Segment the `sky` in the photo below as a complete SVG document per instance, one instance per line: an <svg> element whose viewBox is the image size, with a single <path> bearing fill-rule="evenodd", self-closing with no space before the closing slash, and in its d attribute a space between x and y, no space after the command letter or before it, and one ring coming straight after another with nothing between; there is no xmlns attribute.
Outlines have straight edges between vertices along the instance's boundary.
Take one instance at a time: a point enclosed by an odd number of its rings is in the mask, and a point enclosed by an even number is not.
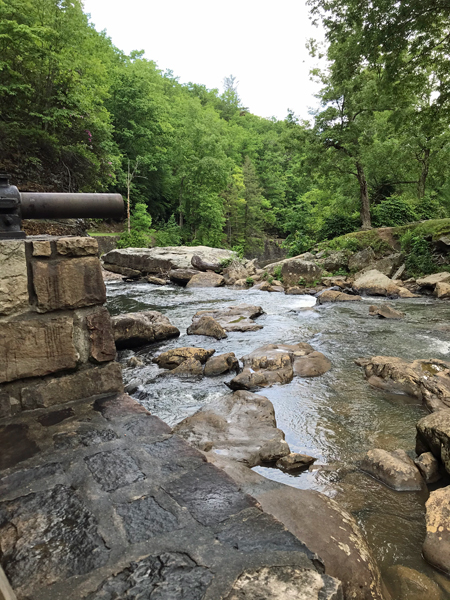
<svg viewBox="0 0 450 600"><path fill-rule="evenodd" d="M183 84L189 82L204 84L208 89L217 88L222 92L224 76L234 75L239 83L238 89L243 105L256 115L284 119L289 108L303 119L309 118L309 109L318 107L314 94L318 92L318 85L309 80L309 71L316 63L309 55L305 45L309 38L322 39L323 32L309 22L306 0L230 0L219 2L212 0L84 0L84 6L97 30L106 30L114 45L128 54L133 50L145 50L145 58L155 61L161 70L171 69Z"/></svg>

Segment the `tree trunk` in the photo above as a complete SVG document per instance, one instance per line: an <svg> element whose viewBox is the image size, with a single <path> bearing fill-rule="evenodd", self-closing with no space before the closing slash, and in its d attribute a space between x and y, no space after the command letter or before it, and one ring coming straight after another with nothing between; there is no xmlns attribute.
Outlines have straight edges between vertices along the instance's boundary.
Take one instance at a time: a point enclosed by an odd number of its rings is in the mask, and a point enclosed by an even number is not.
<svg viewBox="0 0 450 600"><path fill-rule="evenodd" d="M368 188L366 179L363 167L359 162L356 163L357 173L357 177L360 189L360 209L361 225L363 230L371 229L370 203L368 193Z"/></svg>
<svg viewBox="0 0 450 600"><path fill-rule="evenodd" d="M183 220L182 203L183 185L184 181L184 177L182 177L180 184L179 204L179 214L180 212L179 219L179 224L180 228L182 228L184 224Z"/></svg>
<svg viewBox="0 0 450 600"><path fill-rule="evenodd" d="M424 151L423 157L420 161L422 165L421 173L420 174L418 184L418 197L423 198L425 194L427 176L428 176L429 169L430 149L426 148Z"/></svg>

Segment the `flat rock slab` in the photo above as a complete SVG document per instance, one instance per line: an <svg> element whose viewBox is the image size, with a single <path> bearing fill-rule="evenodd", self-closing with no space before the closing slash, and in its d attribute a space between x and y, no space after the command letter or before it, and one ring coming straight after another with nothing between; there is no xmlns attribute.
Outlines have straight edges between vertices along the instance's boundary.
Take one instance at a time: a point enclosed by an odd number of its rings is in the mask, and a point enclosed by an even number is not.
<svg viewBox="0 0 450 600"><path fill-rule="evenodd" d="M356 364L364 368L364 372L369 384L375 387L389 391L405 393L421 400L432 411L450 408L450 363L439 359L420 359L409 361L396 357L375 356L367 359L361 358L355 360Z"/></svg>
<svg viewBox="0 0 450 600"><path fill-rule="evenodd" d="M303 343L295 344L270 344L257 349L242 358L243 368L242 372L227 384L232 390L251 390L260 387L267 387L277 384L288 384L294 376L309 377L321 376L331 368L331 362L321 353L315 351L309 344Z"/></svg>
<svg viewBox="0 0 450 600"><path fill-rule="evenodd" d="M226 332L238 331L242 332L249 331L256 331L264 327L254 322L254 319L264 314L264 312L260 306L241 304L222 309L197 311L193 318L193 324L203 316L209 316L215 319L222 327Z"/></svg>
<svg viewBox="0 0 450 600"><path fill-rule="evenodd" d="M112 318L112 323L116 348L121 349L132 348L180 336L180 330L174 326L166 316L157 311L140 311L133 313L127 313L121 314Z"/></svg>
<svg viewBox="0 0 450 600"><path fill-rule="evenodd" d="M273 405L266 397L243 391L239 391L232 394L228 394L205 406L193 415L185 419L175 427L174 431L188 442L203 451L214 452L244 463L251 467L259 464L273 462L290 453L289 447L284 438L284 433L276 427L275 415Z"/></svg>
<svg viewBox="0 0 450 600"><path fill-rule="evenodd" d="M200 600L239 597L246 586L247 575L257 570L270 590L294 589L299 598L312 598L310 589L320 590L320 599L342 600L340 581L324 574L323 564L300 540L271 515L262 511L257 501L222 470L207 462L204 455L186 442L129 396L116 394L72 402L54 409L38 409L2 421L0 458L0 563L18 599L49 600L114 600L118 598L146 598ZM9 449L5 452L5 439L9 439Z"/></svg>

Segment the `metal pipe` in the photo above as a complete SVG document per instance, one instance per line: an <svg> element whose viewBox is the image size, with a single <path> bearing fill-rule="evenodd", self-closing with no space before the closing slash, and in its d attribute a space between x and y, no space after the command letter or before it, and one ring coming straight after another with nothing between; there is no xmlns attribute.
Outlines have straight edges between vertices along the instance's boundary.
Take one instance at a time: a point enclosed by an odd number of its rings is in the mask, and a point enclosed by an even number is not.
<svg viewBox="0 0 450 600"><path fill-rule="evenodd" d="M122 196L118 194L74 193L43 193L21 192L21 214L23 219L55 219L78 218L104 218L121 219L124 215L124 202Z"/></svg>

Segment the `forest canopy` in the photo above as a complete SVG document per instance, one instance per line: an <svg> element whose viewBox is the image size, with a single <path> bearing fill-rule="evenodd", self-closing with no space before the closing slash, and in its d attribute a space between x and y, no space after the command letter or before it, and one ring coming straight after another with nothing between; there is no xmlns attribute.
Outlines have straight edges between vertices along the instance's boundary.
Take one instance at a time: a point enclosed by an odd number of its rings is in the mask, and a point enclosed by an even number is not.
<svg viewBox="0 0 450 600"><path fill-rule="evenodd" d="M311 41L309 51L322 59L323 66L311 74L321 82L320 107L309 121L300 121L290 109L284 120L260 118L242 104L234 76L225 77L223 92L195 83L181 84L173 72L161 70L139 50L127 55L116 48L104 32L95 31L79 0L0 0L0 166L21 189L49 191L116 191L126 195L128 169L135 171L130 187L131 202L140 216L145 205L160 245L178 243L233 247L249 254L261 246L265 237L285 238L291 254L303 252L319 241L371 226L398 225L417 220L450 216L450 112L449 24L450 1L410 0L394 3L383 0L308 0L312 18L322 21L327 37L323 50Z"/></svg>

